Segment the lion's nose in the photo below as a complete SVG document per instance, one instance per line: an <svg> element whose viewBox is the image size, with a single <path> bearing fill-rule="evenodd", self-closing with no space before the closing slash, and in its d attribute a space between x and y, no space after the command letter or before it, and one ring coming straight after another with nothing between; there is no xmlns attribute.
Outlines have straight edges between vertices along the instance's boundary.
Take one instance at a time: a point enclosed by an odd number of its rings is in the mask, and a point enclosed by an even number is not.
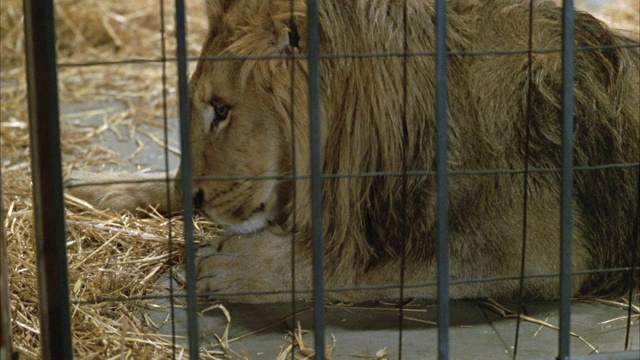
<svg viewBox="0 0 640 360"><path fill-rule="evenodd" d="M193 204L194 208L198 209L201 207L204 200L204 194L203 190L199 190L193 194Z"/></svg>

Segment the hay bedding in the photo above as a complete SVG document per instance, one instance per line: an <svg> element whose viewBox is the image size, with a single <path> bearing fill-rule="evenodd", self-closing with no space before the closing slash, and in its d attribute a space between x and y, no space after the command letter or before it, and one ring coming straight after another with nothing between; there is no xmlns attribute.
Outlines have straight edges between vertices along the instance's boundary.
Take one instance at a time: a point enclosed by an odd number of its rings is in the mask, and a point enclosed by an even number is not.
<svg viewBox="0 0 640 360"><path fill-rule="evenodd" d="M143 300L146 295L169 295L167 287L158 285L158 280L172 264L183 264L182 223L178 216L170 220L152 213L146 218L100 211L76 199L66 198L70 296L75 302L71 309L74 356L81 359L135 358L146 359L186 357L185 347L156 332L161 323L154 323L146 314L146 310L158 310L157 300ZM24 78L24 40L22 24L22 0L6 0L1 3L0 19L2 60L1 127L0 150L2 154L3 200L6 213L7 251L9 263L14 349L24 358L39 358L40 349L37 287L33 232L30 181L28 119ZM107 131L117 132L124 125L131 135L138 132L140 124L161 127L164 114L161 63L152 63L83 67L60 67L59 86L62 109L71 104L118 102L124 104L125 110L105 116L97 126L81 121L67 121L63 113L62 144L64 172L123 164L111 151L97 144L96 137ZM157 0L119 2L56 0L58 59L61 64L136 59L157 59L161 57L160 18ZM206 17L190 20L189 55L197 56L206 26ZM175 66L167 64L167 116L175 116ZM172 57L175 49L172 5L167 3L167 54ZM196 239L200 240L218 231L214 225L200 219L196 221ZM221 352L203 350L202 358L220 358ZM198 1L189 1L190 12L202 4ZM74 117L88 118L96 114L86 111ZM181 293L179 277L174 292ZM172 244L167 241L170 230L174 240ZM134 299L121 301L106 301L109 299Z"/></svg>
<svg viewBox="0 0 640 360"><path fill-rule="evenodd" d="M71 298L77 302L71 308L73 346L76 357L84 359L187 357L184 347L155 332L161 324L154 323L144 312L157 306L153 301L143 299L148 294L168 294L167 289L158 285L158 280L171 264L182 264L182 224L179 218L168 219L152 213L146 218L100 211L76 199L67 198L67 244ZM24 78L24 40L22 20L22 0L5 0L0 3L1 99L0 144L3 185L2 191L6 220L14 348L25 358L38 358L40 350L37 288L31 204L28 124ZM167 109L163 107L162 68L160 62L87 67L66 66L60 67L59 82L61 104L110 102L116 100L125 104L125 110L104 117L101 125L64 121L62 129L62 147L65 172L121 164L111 151L96 144L95 138L106 131L117 132L116 125L125 125L130 134L136 134L141 124L161 127L165 110L169 117L175 117L177 100L175 95L176 77L174 64L167 65ZM56 3L58 59L61 64L138 59L156 59L161 57L159 0L114 1L86 0L60 0ZM601 18L615 21L614 26L638 31L638 1L628 0L615 3L602 11ZM199 14L189 18L189 56L197 56L206 30L201 0L188 0L188 14ZM167 55L172 56L175 50L172 1L166 4ZM212 224L197 218L196 240L217 234L218 229ZM291 346L282 348L287 354L296 346L308 354L300 333L292 335ZM224 353L217 350L202 350L203 358L225 357ZM174 235L172 245L167 240L170 232ZM113 298L127 301L105 301Z"/></svg>

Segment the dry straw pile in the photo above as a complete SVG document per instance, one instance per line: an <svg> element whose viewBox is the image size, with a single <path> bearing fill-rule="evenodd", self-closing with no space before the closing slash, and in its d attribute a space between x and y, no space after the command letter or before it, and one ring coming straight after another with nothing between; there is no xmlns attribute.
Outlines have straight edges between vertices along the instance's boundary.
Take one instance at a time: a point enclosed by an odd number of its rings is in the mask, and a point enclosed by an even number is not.
<svg viewBox="0 0 640 360"><path fill-rule="evenodd" d="M67 246L72 306L72 334L75 357L84 359L133 358L148 359L186 357L184 348L156 332L160 324L147 317L146 310L157 310L157 301L145 300L104 301L111 298L122 299L141 298L148 294L169 295L167 287L158 285L158 279L166 273L170 264L182 264L182 223L179 218L168 219L152 214L145 218L99 211L82 202L67 197ZM2 67L0 78L2 82L1 107L2 198L6 217L7 248L13 325L13 347L24 359L39 358L40 349L37 289L30 182L28 120L26 97L22 0L2 0L0 12ZM161 127L163 115L162 62L91 66L60 66L59 83L61 108L87 103L119 102L126 105L124 110L104 117L100 126L79 121L66 121L63 113L62 146L65 171L100 168L105 165L118 166L119 161L109 149L101 147L96 139L102 132L114 130L116 124L125 125L133 133L142 124ZM159 0L110 1L92 0L59 0L55 2L58 57L59 64L71 64L138 59L159 59L163 56ZM197 56L206 30L206 17L191 14L203 14L201 1L188 1L189 27L189 56ZM173 2L166 2L165 25L165 44L167 57L175 57L175 44ZM175 116L176 99L173 89L177 81L174 63L167 63L167 84L168 116ZM196 237L215 236L216 227L198 219ZM219 358L215 351L202 350L203 358ZM180 277L176 274L176 292L180 293ZM97 115L86 111L82 116L88 117ZM174 241L168 243L170 231Z"/></svg>
<svg viewBox="0 0 640 360"><path fill-rule="evenodd" d="M170 339L157 334L158 323L154 323L144 312L155 304L148 300L102 301L109 298L139 298L149 294L166 294L167 290L157 284L170 265L182 263L181 221L175 218L171 220L152 214L147 219L101 211L68 197L66 211L68 240L69 278L72 300L72 336L76 357L81 359L146 358L187 357L181 344L173 345ZM105 117L99 126L80 121L62 123L64 172L119 164L110 150L100 147L94 139L103 132L113 130L116 124L126 125L132 133L142 124L161 126L165 110L169 117L175 117L177 80L174 64L167 64L167 108L163 107L162 62L85 66L67 66L71 64L138 59L159 59L163 56L159 0L102 1L98 0L57 0L55 4L59 70L60 105L120 101L127 108ZM37 358L40 351L38 305L30 183L29 145L24 64L24 46L22 0L4 0L0 3L1 99L0 136L1 166L3 183L2 196L6 218L5 225L7 236L14 347L25 359ZM206 20L202 0L187 0L189 27L188 50L190 56L197 56L206 31ZM603 20L615 20L614 26L638 31L638 0L617 1L601 13ZM166 2L165 23L165 50L168 57L174 57L173 2ZM217 232L215 226L198 219L196 237L200 240ZM204 358L225 357L220 352L201 350ZM171 231L174 241L167 242Z"/></svg>

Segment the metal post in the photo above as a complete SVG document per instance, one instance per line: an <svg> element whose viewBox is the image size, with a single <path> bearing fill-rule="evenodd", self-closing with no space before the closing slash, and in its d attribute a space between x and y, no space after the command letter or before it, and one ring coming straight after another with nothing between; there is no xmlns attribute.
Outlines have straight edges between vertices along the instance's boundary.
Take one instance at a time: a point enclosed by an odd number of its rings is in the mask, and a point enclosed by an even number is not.
<svg viewBox="0 0 640 360"><path fill-rule="evenodd" d="M323 246L322 199L322 185L320 117L320 85L319 62L319 42L318 3L314 0L310 0L307 5L308 25L308 44L309 92L310 140L311 160L312 222L313 279L314 321L314 331L315 359L325 359L325 347L324 332L325 328L324 307L323 260Z"/></svg>
<svg viewBox="0 0 640 360"><path fill-rule="evenodd" d="M562 102L562 138L561 203L561 240L560 293L559 346L559 359L567 359L570 354L570 303L572 294L571 283L571 261L573 181L573 115L574 103L573 99L574 71L574 7L573 0L563 0L562 62Z"/></svg>
<svg viewBox="0 0 640 360"><path fill-rule="evenodd" d="M30 128L30 142L33 187L33 203L38 273L42 352L44 359L72 359L67 259L66 255L63 195L60 143L54 16L53 1L40 1L24 0L26 56Z"/></svg>
<svg viewBox="0 0 640 360"><path fill-rule="evenodd" d="M198 320L196 311L197 307L195 264L195 246L193 236L192 180L193 180L191 163L189 113L188 80L186 54L186 33L184 0L176 0L176 32L178 64L180 134L181 142L182 196L184 227L186 271L188 337L190 358L197 360L199 356L199 341Z"/></svg>
<svg viewBox="0 0 640 360"><path fill-rule="evenodd" d="M633 301L635 293L640 289L635 289L635 279L636 273L640 271L638 267L639 260L638 256L640 237L640 173L638 174L636 204L636 214L635 225L633 228L633 235L631 239L630 247L632 252L631 261L631 268L629 271L629 287L628 300L629 304L627 312L626 330L624 350L629 352L631 344L632 311L632 307L631 305Z"/></svg>
<svg viewBox="0 0 640 360"><path fill-rule="evenodd" d="M447 155L448 143L447 122L448 112L447 85L446 10L446 0L437 0L436 5L436 107L437 129L437 223L438 239L438 359L449 359L449 297L448 293L449 261L448 220L448 170Z"/></svg>

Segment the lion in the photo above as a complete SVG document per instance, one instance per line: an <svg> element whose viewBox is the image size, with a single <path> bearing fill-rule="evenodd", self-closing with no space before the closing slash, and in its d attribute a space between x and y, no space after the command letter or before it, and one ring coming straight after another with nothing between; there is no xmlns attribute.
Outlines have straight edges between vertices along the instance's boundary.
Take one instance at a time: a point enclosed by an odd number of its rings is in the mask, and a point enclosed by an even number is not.
<svg viewBox="0 0 640 360"><path fill-rule="evenodd" d="M327 299L353 302L400 297L400 282L404 297L435 298L437 277L436 164L435 71L435 1L419 0L398 1L386 0L325 0L319 6L320 60L321 171L326 175L322 184L324 280ZM312 286L310 147L306 0L208 0L209 33L189 84L194 206L228 232L212 239L197 251L197 287L199 294L225 297L231 301L257 303L290 301L292 285L306 297ZM559 297L560 244L560 177L562 137L561 53L562 17L561 9L549 1L535 1L531 41L529 37L529 1L499 0L447 2L448 78L449 266L450 298L519 297L521 264L524 255L522 294L528 298L551 299ZM628 269L637 263L640 141L639 57L634 41L614 31L587 13L575 12L575 102L572 264L572 294L610 294L638 287L638 275ZM167 198L164 183L139 181L163 178L165 174L72 174L68 191L103 208L132 211L151 204L162 211L179 206L180 180ZM130 184L75 186L83 182L113 178L137 180ZM591 270L622 268L627 270L595 272ZM528 54L529 41L537 51ZM487 49L501 54L479 54Z"/></svg>

